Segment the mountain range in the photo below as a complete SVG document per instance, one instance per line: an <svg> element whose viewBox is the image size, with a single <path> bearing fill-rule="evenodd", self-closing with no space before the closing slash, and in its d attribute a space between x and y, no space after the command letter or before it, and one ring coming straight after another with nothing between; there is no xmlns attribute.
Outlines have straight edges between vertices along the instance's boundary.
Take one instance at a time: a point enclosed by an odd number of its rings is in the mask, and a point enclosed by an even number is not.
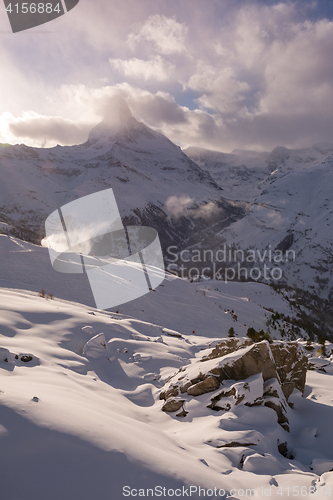
<svg viewBox="0 0 333 500"><path fill-rule="evenodd" d="M0 188L0 222L2 231L39 244L45 235L44 222L49 214L66 203L91 193L112 187L124 225L147 225L155 228L159 233L167 269L177 275L195 277L196 273L210 277L241 280L252 279L293 288L307 294L317 310L324 307L328 316L332 314L333 282L332 266L333 184L333 144L319 143L309 148L293 150L278 146L271 153L236 150L231 153L224 153L193 147L183 151L166 137L136 120L125 103L121 101L118 115L106 116L102 122L92 129L86 142L76 146L41 148L2 144L0 148L0 169L2 181ZM331 328L331 320L322 319L322 326L328 324ZM236 271L238 264L241 272L234 275L230 267ZM263 268L266 264L270 271L264 275ZM249 274L254 266L256 271Z"/></svg>

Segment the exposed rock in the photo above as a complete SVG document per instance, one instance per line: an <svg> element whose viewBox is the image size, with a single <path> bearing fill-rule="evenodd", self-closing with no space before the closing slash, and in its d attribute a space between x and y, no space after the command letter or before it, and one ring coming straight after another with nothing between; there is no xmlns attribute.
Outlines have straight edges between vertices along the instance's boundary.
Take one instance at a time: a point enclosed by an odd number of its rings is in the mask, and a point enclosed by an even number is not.
<svg viewBox="0 0 333 500"><path fill-rule="evenodd" d="M201 361L205 361L216 358L221 357L236 351L242 348L252 344L252 340L248 339L227 338L220 343L216 345L213 349L210 354L202 358Z"/></svg>
<svg viewBox="0 0 333 500"><path fill-rule="evenodd" d="M273 358L267 340L242 349L236 351L239 355L231 358L229 363L226 356L223 357L223 362L210 370L210 373L216 376L221 381L228 379L239 380L243 380L261 372L265 381L271 378L278 378L278 377Z"/></svg>
<svg viewBox="0 0 333 500"><path fill-rule="evenodd" d="M283 391L287 400L295 388L300 390L303 394L305 385L306 373L308 366L308 358L302 352L296 342L277 342L270 344L270 347L273 358L275 364L275 368L279 376ZM206 361L222 357L252 344L251 339L243 339L229 338L224 340L213 349L209 355L203 357L201 361ZM266 371L263 374L265 380L274 374ZM268 362L266 370L270 364L266 353L265 357ZM253 357L253 353L250 355ZM234 379L239 380L239 378Z"/></svg>
<svg viewBox="0 0 333 500"><path fill-rule="evenodd" d="M230 447L242 447L255 446L258 444L250 442L242 443L233 441L233 442L222 445L216 446L217 448Z"/></svg>
<svg viewBox="0 0 333 500"><path fill-rule="evenodd" d="M284 253L292 246L294 239L294 234L291 232L284 237L282 241L280 241L275 250L279 250L283 252Z"/></svg>
<svg viewBox="0 0 333 500"><path fill-rule="evenodd" d="M273 397L279 398L279 393L276 387L274 381L275 383L276 379L272 379L272 381L267 381L272 383L270 383L266 384L264 388L264 396Z"/></svg>
<svg viewBox="0 0 333 500"><path fill-rule="evenodd" d="M169 398L163 406L162 409L162 411L169 412L173 412L177 411L182 407L185 400L182 400L173 398Z"/></svg>
<svg viewBox="0 0 333 500"><path fill-rule="evenodd" d="M213 401L218 401L222 398L226 398L234 396L236 396L236 391L235 387L233 387L229 390L227 390L223 391L217 395L217 396L213 398L215 400Z"/></svg>
<svg viewBox="0 0 333 500"><path fill-rule="evenodd" d="M298 389L303 393L308 362L296 342L277 342L270 345L267 341L252 344L251 340L230 338L225 340L219 344L206 356L200 360L195 360L171 377L160 394L160 398L166 400L163 411L177 411L187 401L176 398L179 394L196 397L213 391L209 408L216 411L228 411L242 404L248 406L265 406L274 410L278 418L278 422L285 430L289 431L288 411L288 399L294 389ZM179 416L184 416L188 413L183 409ZM223 384L219 392L220 384Z"/></svg>
<svg viewBox="0 0 333 500"><path fill-rule="evenodd" d="M166 400L171 397L175 397L178 396L179 392L178 388L175 386L172 387L166 391L162 391L160 394L160 399L164 399Z"/></svg>
<svg viewBox="0 0 333 500"><path fill-rule="evenodd" d="M176 414L177 417L184 417L189 413L183 409L180 413Z"/></svg>
<svg viewBox="0 0 333 500"><path fill-rule="evenodd" d="M286 441L282 443L278 443L278 449L279 453L285 457L289 456L288 455L288 446Z"/></svg>
<svg viewBox="0 0 333 500"><path fill-rule="evenodd" d="M186 382L180 389L180 392L183 393L187 392L188 388L191 387L192 383L190 381Z"/></svg>
<svg viewBox="0 0 333 500"><path fill-rule="evenodd" d="M183 337L182 335L177 332L175 332L175 331L164 328L162 331L162 333L165 333L170 336L173 337L182 339Z"/></svg>
<svg viewBox="0 0 333 500"><path fill-rule="evenodd" d="M287 400L295 388L301 391L303 396L305 385L306 373L308 366L308 359L301 351L297 343L293 342L284 343L282 342L279 342L271 344L271 349L279 375L283 391Z"/></svg>
<svg viewBox="0 0 333 500"><path fill-rule="evenodd" d="M216 377L212 376L208 376L206 379L191 386L187 389L187 393L190 395L194 396L198 396L206 393L211 392L219 388L220 384Z"/></svg>
<svg viewBox="0 0 333 500"><path fill-rule="evenodd" d="M246 380L245 382L223 382L225 389L211 399L211 404L207 406L214 410L229 410L233 407L242 403L248 406L262 404L263 400L263 383L262 374L260 373Z"/></svg>
<svg viewBox="0 0 333 500"><path fill-rule="evenodd" d="M33 357L29 355L22 355L20 359L21 359L21 361L26 363L32 361L33 359Z"/></svg>
<svg viewBox="0 0 333 500"><path fill-rule="evenodd" d="M270 399L269 400L265 400L264 405L274 410L276 413L278 417L278 422L283 428L289 432L289 422L284 412L285 410L282 406L282 405L277 398L276 402Z"/></svg>

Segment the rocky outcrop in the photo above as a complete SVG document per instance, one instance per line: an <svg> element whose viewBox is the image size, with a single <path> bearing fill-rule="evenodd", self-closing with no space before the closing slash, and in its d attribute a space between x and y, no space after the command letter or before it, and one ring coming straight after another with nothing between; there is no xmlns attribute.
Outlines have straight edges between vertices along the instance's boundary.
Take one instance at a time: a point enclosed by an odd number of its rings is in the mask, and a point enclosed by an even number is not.
<svg viewBox="0 0 333 500"><path fill-rule="evenodd" d="M220 382L231 379L236 380L243 380L261 372L264 380L278 377L272 354L269 345L267 341L263 341L252 345L246 348L236 351L236 356L231 354L230 362L227 355L221 358L222 362L219 362L217 366L209 371L216 376Z"/></svg>
<svg viewBox="0 0 333 500"><path fill-rule="evenodd" d="M162 410L173 412L183 407L182 416L186 415L186 401L191 397L197 397L212 393L207 404L207 396L204 403L211 409L217 411L227 411L233 409L241 404L248 406L265 406L274 410L277 416L277 421L285 430L289 430L288 413L288 399L295 388L303 393L308 362L296 342L277 342L270 344L266 341L252 344L248 339L235 339L231 338L223 341L212 349L210 353L200 360L195 359L192 363L180 369L176 374L171 377L160 393L160 399L166 400ZM183 395L182 403L177 399L178 395Z"/></svg>
<svg viewBox="0 0 333 500"><path fill-rule="evenodd" d="M244 338L238 339L240 338L227 338L215 346L208 355L203 357L200 361L205 361L216 358L221 357L236 351L252 344L252 340Z"/></svg>
<svg viewBox="0 0 333 500"><path fill-rule="evenodd" d="M301 391L303 396L306 377L306 373L308 365L308 359L300 350L297 342L290 342L286 343L278 342L270 345L277 371L279 375L282 388L284 394L287 400L295 388Z"/></svg>

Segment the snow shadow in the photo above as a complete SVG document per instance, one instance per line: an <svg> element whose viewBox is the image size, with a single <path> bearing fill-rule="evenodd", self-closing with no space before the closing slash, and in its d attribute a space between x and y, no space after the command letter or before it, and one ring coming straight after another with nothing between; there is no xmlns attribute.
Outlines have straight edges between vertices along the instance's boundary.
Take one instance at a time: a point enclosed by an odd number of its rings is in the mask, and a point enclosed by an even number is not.
<svg viewBox="0 0 333 500"><path fill-rule="evenodd" d="M109 452L98 448L90 443L71 435L41 427L4 406L0 405L0 462L1 478L0 482L1 498L8 500L72 500L76 499L85 500L120 500L123 496L123 487L128 486L132 488L153 488L158 485L173 489L182 488L183 483L171 477L164 476L146 468L141 464L130 461L125 454L115 451Z"/></svg>

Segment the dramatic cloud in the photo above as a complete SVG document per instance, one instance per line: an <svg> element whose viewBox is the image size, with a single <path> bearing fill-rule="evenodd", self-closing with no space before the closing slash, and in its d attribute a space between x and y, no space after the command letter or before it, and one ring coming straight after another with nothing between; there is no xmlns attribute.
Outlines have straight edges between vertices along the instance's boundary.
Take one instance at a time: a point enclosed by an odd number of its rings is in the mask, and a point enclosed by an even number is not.
<svg viewBox="0 0 333 500"><path fill-rule="evenodd" d="M233 69L229 67L217 68L206 64L202 62L199 66L199 72L192 76L184 87L199 92L202 96L196 100L202 108L206 108L224 113L232 113L245 107L245 96L250 88L248 84L237 80Z"/></svg>
<svg viewBox="0 0 333 500"><path fill-rule="evenodd" d="M136 50L138 44L145 42L153 45L154 49L161 53L166 54L181 53L186 51L186 35L188 30L187 26L176 21L175 19L161 15L153 15L148 18L146 22L138 26L133 33L130 33L128 37L128 45L134 50Z"/></svg>
<svg viewBox="0 0 333 500"><path fill-rule="evenodd" d="M322 141L332 142L333 114L333 66L331 54L333 43L333 22L319 15L317 3L241 1L233 2L186 0L178 4L156 0L153 7L150 0L129 0L126 7L114 1L101 0L98 4L81 2L71 13L45 26L54 33L35 35L36 29L20 37L3 36L0 57L2 72L0 90L3 97L0 109L0 139L7 142L25 142L29 144L69 144L85 141L89 127L104 117L114 96L118 95L126 100L134 116L167 136L182 147L194 145L227 152L235 148L244 149L270 150L279 145L290 147L303 147ZM1 27L6 30L4 17Z"/></svg>
<svg viewBox="0 0 333 500"><path fill-rule="evenodd" d="M164 60L159 56L155 56L146 61L138 58L132 58L128 60L116 59L110 59L110 63L112 67L127 77L136 79L164 81L169 79L176 66Z"/></svg>
<svg viewBox="0 0 333 500"><path fill-rule="evenodd" d="M79 144L87 140L88 134L91 128L92 124L74 122L55 116L42 116L35 113L25 113L21 118L15 118L9 113L5 113L0 118L0 138L4 136L11 139L11 143L24 143L31 146L42 147L52 147L58 144Z"/></svg>

